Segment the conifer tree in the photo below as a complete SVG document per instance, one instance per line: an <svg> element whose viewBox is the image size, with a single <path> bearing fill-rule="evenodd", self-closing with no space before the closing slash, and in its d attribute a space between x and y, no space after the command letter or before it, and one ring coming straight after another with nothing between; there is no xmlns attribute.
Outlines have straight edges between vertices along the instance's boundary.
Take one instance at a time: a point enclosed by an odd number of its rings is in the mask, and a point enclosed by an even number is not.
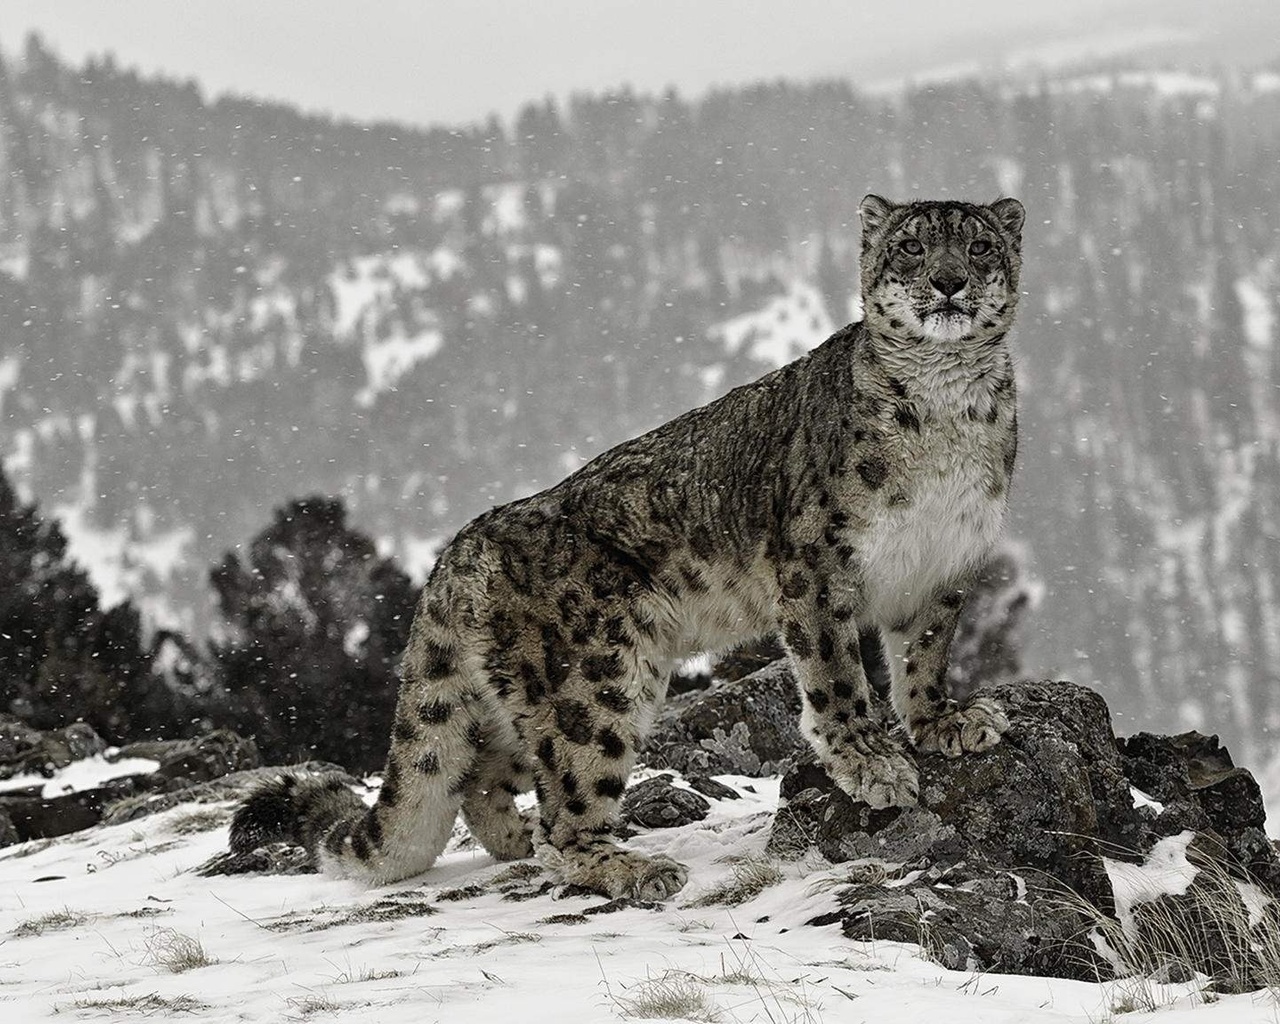
<svg viewBox="0 0 1280 1024"><path fill-rule="evenodd" d="M342 500L315 496L292 501L276 511L272 523L252 540L245 562L232 551L212 572L212 583L232 637L215 648L215 659L236 728L255 735L264 757L274 762L320 758L357 770L375 770L383 762L397 691L395 664L406 642L415 596L409 579L391 560L378 555L370 538L348 527Z"/></svg>

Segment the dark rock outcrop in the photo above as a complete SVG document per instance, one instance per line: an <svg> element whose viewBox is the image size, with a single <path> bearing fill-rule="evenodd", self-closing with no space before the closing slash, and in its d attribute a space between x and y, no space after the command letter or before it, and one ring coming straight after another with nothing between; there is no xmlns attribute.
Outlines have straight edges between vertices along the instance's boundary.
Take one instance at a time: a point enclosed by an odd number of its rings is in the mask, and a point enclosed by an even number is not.
<svg viewBox="0 0 1280 1024"><path fill-rule="evenodd" d="M1143 823L1135 808L1104 700L1093 691L1068 683L1007 684L987 692L1003 704L1012 724L1002 743L987 753L950 759L938 754L918 757L921 797L918 807L874 810L837 790L813 759L806 759L785 775L771 845L779 853L812 843L831 861L871 857L906 863L989 865L993 868L1046 873L1104 907L1109 901L1109 885L1096 854L1101 851L1140 851L1143 847Z"/></svg>
<svg viewBox="0 0 1280 1024"><path fill-rule="evenodd" d="M801 760L786 773L769 846L776 855L796 855L813 846L832 861L886 862L907 874L890 885L880 879L854 883L839 894L841 910L820 923L838 921L849 938L887 937L920 943L949 968L1094 978L1110 971L1084 937L1093 926L1116 911L1105 861L1140 861L1159 839L1191 829L1199 833L1196 843L1218 850L1217 870L1237 872L1277 896L1280 861L1264 837L1261 798L1252 776L1234 766L1213 737L1142 737L1116 742L1105 701L1093 691L1070 683L1010 683L985 691L1003 704L1012 725L1000 745L983 754L951 760L937 754L917 757L922 794L918 807L875 810L841 793L811 757ZM1203 906L1171 899L1165 909L1193 930L1203 921ZM1162 815L1134 805L1132 786L1168 803ZM1196 967L1212 975L1216 966L1206 962ZM1234 883L1221 889L1237 899Z"/></svg>
<svg viewBox="0 0 1280 1024"><path fill-rule="evenodd" d="M988 875L966 880L962 872L933 870L905 886L893 887L878 883L851 886L840 893L838 918L844 937L858 941L898 941L919 944L926 954L946 968L959 971L1025 974L1094 980L1109 973L1110 968L1082 939L1089 922L1078 910L1052 894L1020 889L1012 875Z"/></svg>
<svg viewBox="0 0 1280 1024"><path fill-rule="evenodd" d="M646 828L659 828L676 827L702 820L709 813L710 804L704 797L691 790L677 787L672 784L673 776L664 774L643 781L627 789L622 802L622 816L624 820Z"/></svg>
<svg viewBox="0 0 1280 1024"><path fill-rule="evenodd" d="M1152 817L1149 828L1159 836L1173 835L1185 829L1195 830L1255 876L1272 885L1280 888L1280 866L1265 831L1266 813L1260 786L1246 769L1235 766L1228 751L1220 745L1218 738L1193 731L1174 736L1158 736L1143 732L1117 741L1127 776L1135 787L1164 805L1163 812Z"/></svg>
<svg viewBox="0 0 1280 1024"><path fill-rule="evenodd" d="M799 699L789 663L782 659L732 682L718 682L709 689L671 699L660 715L640 756L650 766L674 769L686 775L735 774L757 776L773 774L784 769L799 752L808 748L798 727Z"/></svg>
<svg viewBox="0 0 1280 1024"><path fill-rule="evenodd" d="M208 781L162 791L138 793L115 802L108 809L103 819L104 824L112 825L135 820L153 814L165 811L184 803L206 803L240 799L263 782L277 778L285 772L303 775L335 775L354 788L362 784L339 766L325 761L308 761L285 767L271 766L241 770Z"/></svg>
<svg viewBox="0 0 1280 1024"><path fill-rule="evenodd" d="M177 802L190 798L191 788L235 772L257 767L261 762L254 741L221 729L196 739L134 743L110 754L108 759L145 758L159 762L155 771L122 776L81 791L45 796L42 784L0 793L0 846L35 839L58 836L88 828L105 819L115 807L126 801L148 813L154 809L154 798L164 794L183 794ZM5 722L0 753L12 752L25 771L51 776L55 770L80 759L106 751L106 744L83 722L44 734L24 727L10 730Z"/></svg>
<svg viewBox="0 0 1280 1024"><path fill-rule="evenodd" d="M159 767L146 777L146 789L160 791L185 787L224 776L233 772L260 767L262 762L255 741L226 730L216 730L196 738L168 741L147 741L126 745L108 759L143 758L159 761Z"/></svg>
<svg viewBox="0 0 1280 1024"><path fill-rule="evenodd" d="M77 760L101 753L107 749L107 745L88 723L76 722L63 728L44 731L37 730L15 718L0 716L0 780L23 774L37 774L47 776Z"/></svg>

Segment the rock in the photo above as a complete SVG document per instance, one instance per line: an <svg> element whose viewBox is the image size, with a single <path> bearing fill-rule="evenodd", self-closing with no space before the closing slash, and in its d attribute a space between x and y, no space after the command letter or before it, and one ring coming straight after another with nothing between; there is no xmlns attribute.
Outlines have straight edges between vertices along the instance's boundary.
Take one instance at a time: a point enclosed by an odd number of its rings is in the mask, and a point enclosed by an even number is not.
<svg viewBox="0 0 1280 1024"><path fill-rule="evenodd" d="M16 844L21 841L19 834L7 810L0 806L0 848Z"/></svg>
<svg viewBox="0 0 1280 1024"><path fill-rule="evenodd" d="M875 810L838 791L812 758L796 763L782 780L780 805L769 840L770 853L794 856L813 845L831 861L867 860L907 874L892 887L864 877L839 893L840 911L815 923L839 921L847 938L895 938L919 943L942 964L958 969L1095 978L1111 972L1084 938L1100 921L1118 929L1115 902L1104 859L1139 861L1161 839L1191 827L1201 870L1197 886L1217 885L1217 900L1208 900L1193 886L1186 895L1121 908L1129 927L1163 928L1170 946L1181 950L1181 969L1213 975L1225 992L1256 984L1262 974L1225 970L1214 949L1250 948L1250 924L1238 891L1245 864L1265 895L1280 897L1280 862L1261 830L1264 815L1256 783L1210 737L1139 737L1116 742L1103 698L1072 683L1009 683L984 691L1003 704L1011 724L1000 745L985 753L951 760L939 754L916 757L922 783L918 807ZM1133 785L1166 804L1159 816L1133 808ZM1150 969L1144 952L1131 967Z"/></svg>
<svg viewBox="0 0 1280 1024"><path fill-rule="evenodd" d="M116 801L107 810L102 823L110 825L136 820L151 814L160 813L184 803L206 803L240 799L245 796L261 782L277 778L283 772L305 775L339 775L349 786L358 787L360 782L346 773L345 769L329 762L309 761L286 767L277 766L257 768L234 772L210 781L160 792L145 792Z"/></svg>
<svg viewBox="0 0 1280 1024"><path fill-rule="evenodd" d="M1280 890L1280 863L1265 832L1266 812L1260 788L1249 771L1235 766L1227 749L1221 746L1217 736L1206 736L1194 731L1175 736L1158 736L1143 732L1117 741L1131 784L1164 805L1164 811L1153 819L1150 828L1159 836L1174 835L1187 827L1218 843L1221 851L1249 870L1253 875Z"/></svg>
<svg viewBox="0 0 1280 1024"><path fill-rule="evenodd" d="M286 843L280 842L268 844L256 850L238 853L227 851L216 854L192 870L194 874L206 877L255 873L266 873L276 875L293 875L317 872L306 849Z"/></svg>
<svg viewBox="0 0 1280 1024"><path fill-rule="evenodd" d="M696 792L672 786L672 775L663 774L636 784L627 790L622 800L622 814L624 819L647 828L659 828L676 827L702 820L709 813L710 803Z"/></svg>
<svg viewBox="0 0 1280 1024"><path fill-rule="evenodd" d="M736 774L754 776L775 774L808 745L798 730L799 698L788 661L778 661L733 682L719 682L707 690L672 699L660 715L642 751L642 759L651 766L674 769L686 775Z"/></svg>
<svg viewBox="0 0 1280 1024"><path fill-rule="evenodd" d="M38 748L44 735L18 719L5 716L0 718L0 778L8 778L25 771L24 765L29 754Z"/></svg>
<svg viewBox="0 0 1280 1024"><path fill-rule="evenodd" d="M261 758L254 740L226 730L216 730L194 739L138 742L121 747L112 759L145 758L158 761L159 765L146 788L156 790L179 788L221 777L233 772L261 767Z"/></svg>
<svg viewBox="0 0 1280 1024"><path fill-rule="evenodd" d="M809 760L792 769L782 781L782 801L770 841L771 849L783 854L811 841L831 861L876 857L902 864L921 860L940 865L971 864L1014 870L1042 871L1102 906L1109 906L1110 886L1096 854L1102 850L1143 850L1143 823L1136 813L1104 700L1091 690L1069 683L1006 684L986 692L1003 704L1012 724L1000 745L985 753L951 760L939 754L918 757L922 798L918 807L874 810L837 790L819 766Z"/></svg>
<svg viewBox="0 0 1280 1024"><path fill-rule="evenodd" d="M0 811L11 827L0 827L0 847L32 839L55 837L88 828L105 819L130 820L112 813L116 805L127 804L135 817L158 810L157 794L180 794L166 807L193 798L192 788L234 772L257 767L261 761L254 741L221 729L195 739L130 744L110 755L113 760L136 757L159 761L156 771L116 778L88 790L45 797L38 787L0 794ZM16 730L7 731L13 749L21 748L23 761L29 771L35 758L50 776L55 768L106 750L106 744L88 726L78 722L64 729L32 735Z"/></svg>
<svg viewBox="0 0 1280 1024"><path fill-rule="evenodd" d="M715 660L712 666L712 678L731 682L739 680L787 656L777 635L769 635L740 644L726 651Z"/></svg>
<svg viewBox="0 0 1280 1024"><path fill-rule="evenodd" d="M108 781L99 787L54 797L44 797L37 795L0 795L0 812L8 816L14 828L12 842L54 837L91 827L101 820L109 804L137 792L136 776ZM1 841L0 845L12 845Z"/></svg>
<svg viewBox="0 0 1280 1024"><path fill-rule="evenodd" d="M87 723L77 722L62 728L43 732L34 729L15 719L7 718L0 720L0 779L23 774L39 774L47 776L73 762L102 752L107 749L107 744Z"/></svg>
<svg viewBox="0 0 1280 1024"><path fill-rule="evenodd" d="M1087 931L1088 918L1060 900L1031 892L1021 901L1008 875L989 880L1005 884L969 889L949 879L939 886L933 879L896 887L877 884L853 886L838 895L842 935L856 941L896 941L920 944L924 953L949 970L1063 977L1094 981L1109 974L1110 967L1079 939Z"/></svg>
<svg viewBox="0 0 1280 1024"><path fill-rule="evenodd" d="M732 788L709 777L695 775L687 777L685 781L693 789L706 796L716 799L726 799L735 800L740 799L740 794Z"/></svg>

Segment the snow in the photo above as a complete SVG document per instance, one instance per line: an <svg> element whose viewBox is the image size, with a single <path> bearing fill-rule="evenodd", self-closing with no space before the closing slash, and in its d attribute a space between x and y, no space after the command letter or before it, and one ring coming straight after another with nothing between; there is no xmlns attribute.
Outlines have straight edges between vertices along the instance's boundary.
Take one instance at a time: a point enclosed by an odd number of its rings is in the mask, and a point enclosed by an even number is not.
<svg viewBox="0 0 1280 1024"><path fill-rule="evenodd" d="M149 774L161 767L158 761L145 758L122 758L112 761L100 754L71 763L48 776L35 773L24 773L0 780L0 792L8 792L41 785L41 797L46 799L95 788L110 780L127 776Z"/></svg>
<svg viewBox="0 0 1280 1024"><path fill-rule="evenodd" d="M8 355L0 360L0 412L3 412L5 393L15 388L20 378L21 360L18 355Z"/></svg>
<svg viewBox="0 0 1280 1024"><path fill-rule="evenodd" d="M509 182L498 185L485 187L484 195L490 206L490 210L484 221L483 228L486 234L499 236L519 232L527 226L527 220L524 203L525 185L519 182Z"/></svg>
<svg viewBox="0 0 1280 1024"><path fill-rule="evenodd" d="M1264 286L1252 277L1242 277L1236 283L1236 292L1244 313L1244 329L1247 341L1250 345L1260 349L1269 349L1273 342L1276 316Z"/></svg>
<svg viewBox="0 0 1280 1024"><path fill-rule="evenodd" d="M30 257L26 247L20 244L11 243L6 245L0 243L0 272L16 280L22 281L26 279L29 271Z"/></svg>
<svg viewBox="0 0 1280 1024"><path fill-rule="evenodd" d="M1184 830L1176 835L1162 839L1152 848L1141 865L1102 858L1113 889L1117 917L1126 934L1132 934L1135 927L1132 910L1138 905L1158 899L1162 895L1184 895L1199 872L1187 859L1187 848L1196 835L1192 830Z"/></svg>
<svg viewBox="0 0 1280 1024"><path fill-rule="evenodd" d="M339 338L361 344L361 355L366 371L366 385L356 394L356 401L365 407L374 404L378 395L393 389L399 380L420 363L435 356L445 342L434 311L425 307L425 294L435 279L446 280L463 266L459 255L441 246L429 252L410 250L356 257L334 270L327 279L334 302L334 332ZM406 314L399 301L409 296L411 311Z"/></svg>
<svg viewBox="0 0 1280 1024"><path fill-rule="evenodd" d="M459 215L466 203L466 196L463 190L455 188L438 192L432 203L432 215L434 220L438 222L448 221Z"/></svg>
<svg viewBox="0 0 1280 1024"><path fill-rule="evenodd" d="M367 312L381 301L389 298L393 288L391 277L377 273L385 266L385 262L380 256L354 258L350 264L329 274L329 284L335 307L335 319L334 330L339 337L351 337L363 322Z"/></svg>
<svg viewBox="0 0 1280 1024"><path fill-rule="evenodd" d="M399 561L405 572L409 575L415 586L420 586L425 582L438 557L440 552L448 540L448 536L436 535L421 537L406 534L402 540Z"/></svg>
<svg viewBox="0 0 1280 1024"><path fill-rule="evenodd" d="M353 658L359 658L364 650L364 646L371 632L367 623L362 619L356 621L347 631L344 637L343 644L344 653Z"/></svg>
<svg viewBox="0 0 1280 1024"><path fill-rule="evenodd" d="M731 356L743 351L751 359L772 368L778 368L810 351L829 337L835 329L819 291L811 285L797 282L784 294L775 296L761 309L734 317L711 327L708 332L710 337L719 340Z"/></svg>
<svg viewBox="0 0 1280 1024"><path fill-rule="evenodd" d="M290 326L296 326L296 299L285 288L276 287L269 291L252 297L249 302L249 330L254 333L259 333L278 321Z"/></svg>
<svg viewBox="0 0 1280 1024"><path fill-rule="evenodd" d="M226 847L226 824L193 834L190 805L125 824L21 846L0 853L0 980L5 1021L173 1019L179 1018L196 1021L360 1020L391 1024L484 1024L496 1020L592 1024L623 1019L624 1005L664 981L681 980L704 992L726 1021L821 1022L883 1020L904 1024L1041 1022L1079 1024L1110 1018L1118 989L1112 984L951 972L934 965L913 944L844 941L837 925L810 927L804 922L835 908L834 886L849 870L814 859L782 865L783 881L738 907L691 907L691 899L732 872L726 857L761 853L777 797L777 781L722 776L743 798L713 801L710 817L696 825L639 834L630 845L675 856L691 867L687 891L660 909L631 908L547 923L551 915L579 915L608 901L538 889L544 880L530 861L513 868L532 876L506 898L494 885L513 881L512 865L501 865L470 846L460 827L440 863L423 877L375 890L315 875L199 878L189 870ZM1170 1024L1261 1024L1275 1019L1275 1003L1265 996L1224 996L1211 1005L1195 1005L1192 986L1151 986L1164 996L1159 1019ZM182 935L199 941L208 961L177 974L164 966L164 950ZM214 803L199 811L226 814L231 805ZM133 1011L108 1004L135 999Z"/></svg>
<svg viewBox="0 0 1280 1024"><path fill-rule="evenodd" d="M1164 805L1139 789L1131 786L1132 806L1136 809L1144 807L1151 807L1157 815L1163 813L1164 809Z"/></svg>
<svg viewBox="0 0 1280 1024"><path fill-rule="evenodd" d="M100 596L105 609L146 591L145 580L150 573L162 581L168 579L184 565L185 552L195 541L194 528L187 526L165 532L154 533L145 539L131 538L126 525L103 527L92 523L85 507L80 504L62 504L52 508L67 538L69 556L87 571Z"/></svg>
<svg viewBox="0 0 1280 1024"><path fill-rule="evenodd" d="M393 336L384 341L367 344L362 354L362 360L366 369L367 385L357 393L356 400L361 405L372 405L378 394L394 389L396 383L419 363L427 360L439 352L443 344L443 334L438 328L426 329L411 337L403 336Z"/></svg>

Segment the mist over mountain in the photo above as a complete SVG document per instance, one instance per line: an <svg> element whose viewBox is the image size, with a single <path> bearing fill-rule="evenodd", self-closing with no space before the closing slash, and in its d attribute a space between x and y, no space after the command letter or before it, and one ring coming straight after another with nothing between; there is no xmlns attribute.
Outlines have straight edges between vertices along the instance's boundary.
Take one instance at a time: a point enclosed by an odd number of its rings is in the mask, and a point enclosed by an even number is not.
<svg viewBox="0 0 1280 1024"><path fill-rule="evenodd" d="M209 568L264 527L273 509L302 494L343 495L354 523L419 578L439 541L486 507L548 486L603 449L798 356L855 315L860 196L1021 197L1029 209L1018 352L1023 436L1010 524L1044 586L1027 644L1027 666L1099 686L1130 728L1221 730L1243 761L1264 757L1280 720L1280 114L1280 66L1213 76L1132 66L1029 76L1024 82L960 80L869 96L844 83L774 84L713 92L698 100L619 92L528 105L515 120L451 129L340 122L246 99L205 100L195 85L140 77L102 60L71 68L34 41L0 70L0 437L5 468L24 496L56 514L108 604L132 596L155 624L214 631Z"/></svg>

